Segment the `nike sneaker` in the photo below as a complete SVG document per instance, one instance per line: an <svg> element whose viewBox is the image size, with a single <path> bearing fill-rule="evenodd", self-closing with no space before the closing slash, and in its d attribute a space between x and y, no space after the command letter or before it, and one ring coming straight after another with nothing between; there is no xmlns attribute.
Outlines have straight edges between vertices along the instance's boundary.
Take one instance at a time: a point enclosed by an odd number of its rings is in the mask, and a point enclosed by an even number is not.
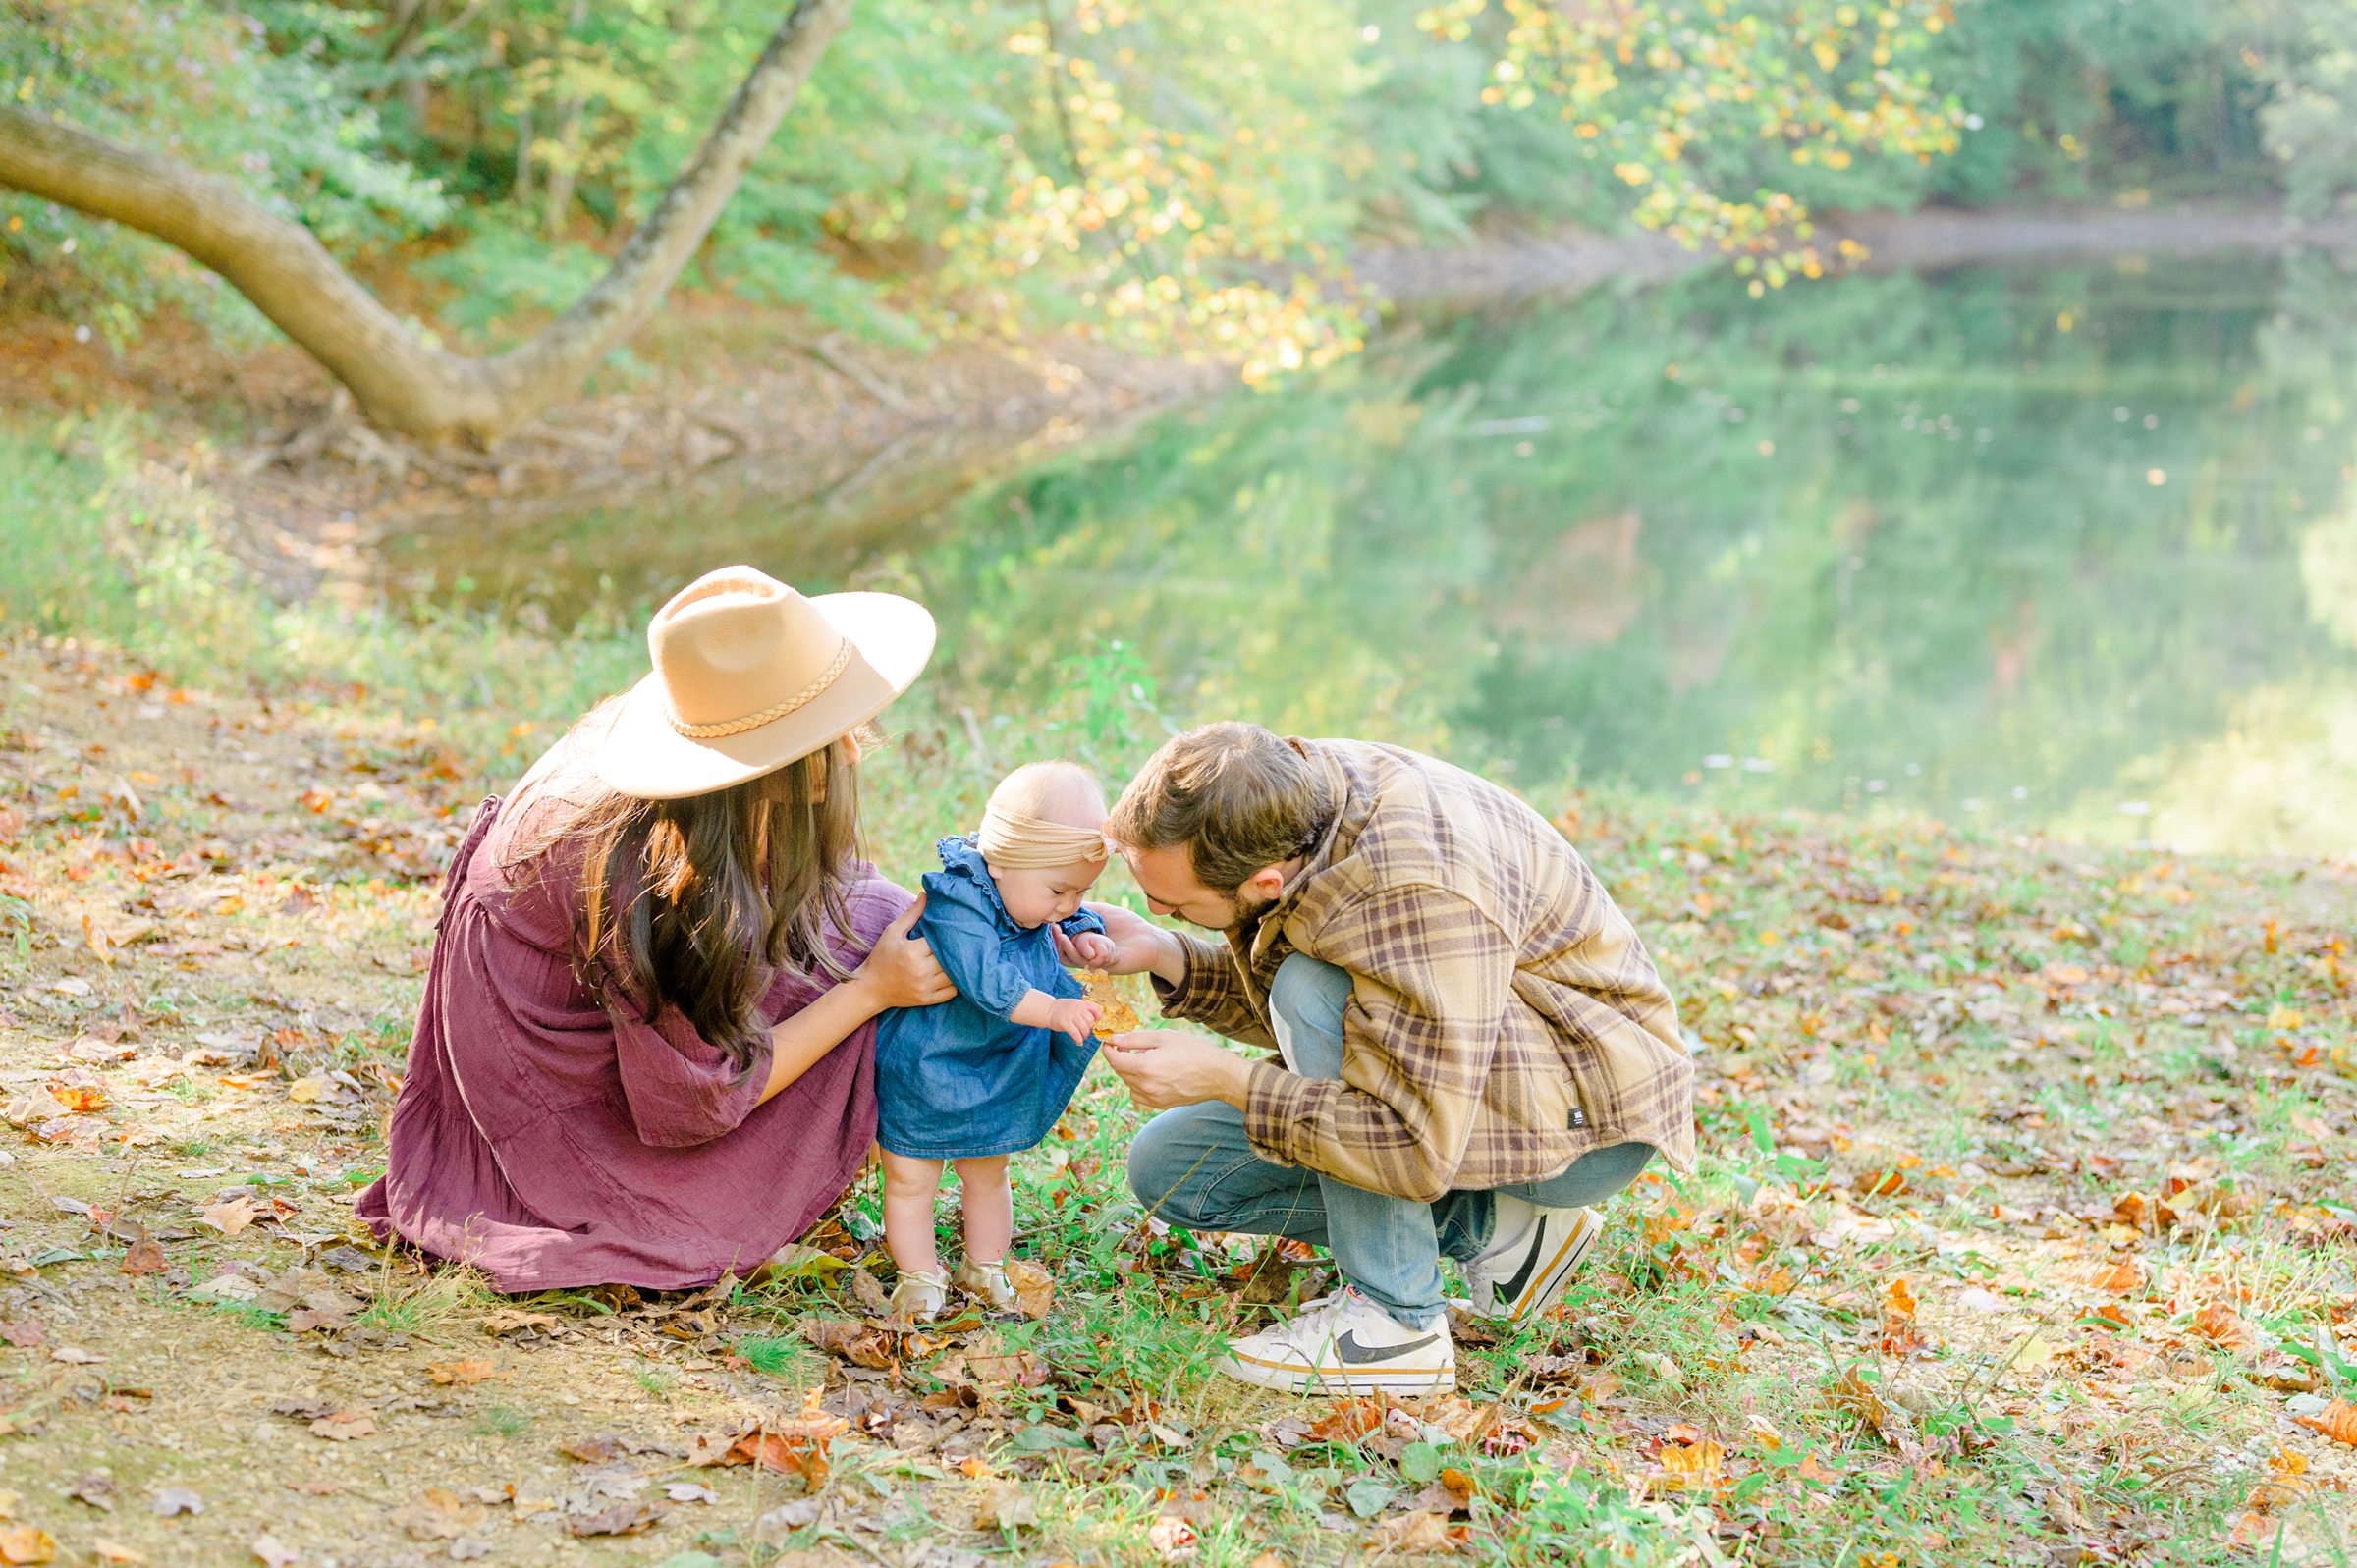
<svg viewBox="0 0 2357 1568"><path fill-rule="evenodd" d="M1436 1316L1427 1326L1408 1327L1349 1287L1306 1304L1292 1320L1256 1334L1232 1340L1219 1370L1240 1380L1280 1391L1313 1395L1353 1395L1384 1392L1414 1396L1449 1392L1454 1387L1454 1351L1445 1316Z"/></svg>
<svg viewBox="0 0 2357 1568"><path fill-rule="evenodd" d="M1473 1315L1519 1322L1543 1313L1555 1303L1602 1230L1602 1220L1592 1208L1545 1208L1502 1192L1495 1197L1495 1224L1491 1246L1461 1270L1469 1287Z"/></svg>

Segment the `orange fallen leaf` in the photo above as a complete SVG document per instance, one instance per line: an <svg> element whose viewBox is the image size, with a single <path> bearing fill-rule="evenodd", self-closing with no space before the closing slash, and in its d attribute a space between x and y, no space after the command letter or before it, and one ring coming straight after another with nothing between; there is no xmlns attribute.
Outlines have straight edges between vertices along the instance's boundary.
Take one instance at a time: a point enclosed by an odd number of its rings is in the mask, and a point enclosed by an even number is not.
<svg viewBox="0 0 2357 1568"><path fill-rule="evenodd" d="M2231 1308L2220 1302L2211 1302L2199 1310L2192 1331L2201 1338L2223 1348L2234 1349L2248 1348L2256 1343L2257 1336L2249 1325Z"/></svg>
<svg viewBox="0 0 2357 1568"><path fill-rule="evenodd" d="M1716 1489L1723 1476L1725 1451L1718 1443L1707 1438L1695 1443L1664 1443L1657 1457L1667 1485L1680 1489L1706 1491Z"/></svg>
<svg viewBox="0 0 2357 1568"><path fill-rule="evenodd" d="M468 1358L454 1362L428 1365L426 1369L430 1380L435 1384L466 1387L483 1380L503 1376L488 1359Z"/></svg>
<svg viewBox="0 0 2357 1568"><path fill-rule="evenodd" d="M28 1525L0 1530L0 1563L14 1565L44 1564L54 1561L57 1543L47 1531Z"/></svg>
<svg viewBox="0 0 2357 1568"><path fill-rule="evenodd" d="M1175 1515L1162 1515L1149 1527L1148 1541L1158 1553L1168 1559L1192 1550L1197 1541L1196 1532L1186 1520Z"/></svg>
<svg viewBox="0 0 2357 1568"><path fill-rule="evenodd" d="M1919 1303L1903 1275L1892 1279L1885 1291L1884 1302L1886 1313L1908 1319L1915 1317Z"/></svg>
<svg viewBox="0 0 2357 1568"><path fill-rule="evenodd" d="M103 1538L94 1538L91 1543L94 1554L103 1562L122 1564L142 1564L147 1560L140 1552Z"/></svg>
<svg viewBox="0 0 2357 1568"><path fill-rule="evenodd" d="M2124 1295L2141 1287L2145 1281L2143 1271L2134 1260L2124 1257L2116 1260L2097 1276L2096 1283L2098 1287L2115 1295Z"/></svg>
<svg viewBox="0 0 2357 1568"><path fill-rule="evenodd" d="M2307 1427L2343 1445L2357 1446L2357 1404L2336 1397L2319 1415L2294 1417L2297 1424Z"/></svg>
<svg viewBox="0 0 2357 1568"><path fill-rule="evenodd" d="M104 1088L95 1084L59 1082L47 1086L50 1096L72 1112L84 1113L101 1109L111 1102Z"/></svg>
<svg viewBox="0 0 2357 1568"><path fill-rule="evenodd" d="M376 1424L371 1416L363 1412L344 1408L311 1422L308 1430L314 1434L335 1441L345 1441L367 1436L376 1432Z"/></svg>

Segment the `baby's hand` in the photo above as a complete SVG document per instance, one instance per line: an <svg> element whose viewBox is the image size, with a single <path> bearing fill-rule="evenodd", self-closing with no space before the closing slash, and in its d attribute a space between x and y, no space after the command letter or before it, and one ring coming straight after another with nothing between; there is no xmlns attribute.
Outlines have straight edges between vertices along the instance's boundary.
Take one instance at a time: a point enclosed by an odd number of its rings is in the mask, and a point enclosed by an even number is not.
<svg viewBox="0 0 2357 1568"><path fill-rule="evenodd" d="M1100 1018L1102 1010L1096 1003L1076 999L1058 999L1050 1006L1048 1027L1067 1034L1076 1042L1084 1043Z"/></svg>
<svg viewBox="0 0 2357 1568"><path fill-rule="evenodd" d="M1107 970L1118 954L1118 948L1111 939L1102 933L1089 932L1070 939L1072 947L1088 969Z"/></svg>

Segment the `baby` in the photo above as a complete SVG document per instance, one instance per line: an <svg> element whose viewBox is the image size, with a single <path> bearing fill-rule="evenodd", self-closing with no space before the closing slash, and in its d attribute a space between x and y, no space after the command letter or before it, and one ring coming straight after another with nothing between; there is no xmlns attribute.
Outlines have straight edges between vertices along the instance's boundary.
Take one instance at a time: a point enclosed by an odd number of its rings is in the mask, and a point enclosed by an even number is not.
<svg viewBox="0 0 2357 1568"><path fill-rule="evenodd" d="M1070 763L1028 764L1007 777L990 795L978 835L939 840L943 870L923 877L926 907L917 928L959 992L948 1002L884 1014L876 1042L886 1244L901 1274L891 1311L907 1322L929 1321L942 1310L953 1282L1000 1313L1017 1307L1003 1266L1014 1228L1007 1156L1039 1144L1058 1120L1091 1058L1100 1010L1059 961L1051 925L1061 929L1087 962L1102 965L1113 955L1101 922L1079 902L1107 865L1106 801L1093 777ZM942 1272L935 1249L934 1205L944 1161L955 1162L960 1185L964 1258L953 1278Z"/></svg>

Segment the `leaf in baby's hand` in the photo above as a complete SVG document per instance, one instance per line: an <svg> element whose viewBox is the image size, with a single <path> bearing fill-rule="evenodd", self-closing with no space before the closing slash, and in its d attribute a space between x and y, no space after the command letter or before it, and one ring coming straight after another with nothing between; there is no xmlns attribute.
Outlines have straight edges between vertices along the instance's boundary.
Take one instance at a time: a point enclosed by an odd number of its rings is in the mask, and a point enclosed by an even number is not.
<svg viewBox="0 0 2357 1568"><path fill-rule="evenodd" d="M1094 1032L1100 1037L1126 1033L1141 1027L1141 1019L1125 995L1118 978L1104 971L1091 969L1081 973L1085 1000L1099 1007L1101 1014Z"/></svg>

